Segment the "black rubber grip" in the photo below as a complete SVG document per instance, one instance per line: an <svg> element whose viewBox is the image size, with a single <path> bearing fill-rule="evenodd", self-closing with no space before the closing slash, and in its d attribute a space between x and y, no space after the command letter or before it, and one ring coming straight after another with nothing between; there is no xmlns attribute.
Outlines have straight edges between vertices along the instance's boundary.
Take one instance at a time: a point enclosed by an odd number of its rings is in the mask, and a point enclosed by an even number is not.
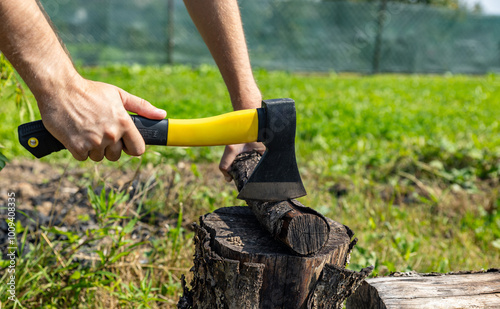
<svg viewBox="0 0 500 309"><path fill-rule="evenodd" d="M36 121L20 125L18 128L19 141L24 148L25 148L37 158L41 158L52 153L65 149L64 145L54 137L50 133L43 124L41 120ZM133 122L138 129L144 140L147 145L166 145L167 141L168 127L168 119L158 120L153 120L142 117L141 116L131 115Z"/></svg>
<svg viewBox="0 0 500 309"><path fill-rule="evenodd" d="M41 120L36 121L20 125L18 129L19 140L22 146L24 147L37 158L41 158L52 153L65 149L64 145L60 142L54 137L50 134L43 124Z"/></svg>
<svg viewBox="0 0 500 309"><path fill-rule="evenodd" d="M135 125L138 129L144 140L147 145L161 145L166 146L167 142L168 128L168 119L157 120L153 120L146 118L140 116L132 115L132 119Z"/></svg>

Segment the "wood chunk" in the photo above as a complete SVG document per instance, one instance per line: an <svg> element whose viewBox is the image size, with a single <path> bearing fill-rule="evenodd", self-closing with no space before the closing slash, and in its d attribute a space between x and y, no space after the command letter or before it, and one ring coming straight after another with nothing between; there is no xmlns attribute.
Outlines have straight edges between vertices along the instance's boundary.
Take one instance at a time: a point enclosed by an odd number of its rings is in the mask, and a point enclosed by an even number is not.
<svg viewBox="0 0 500 309"><path fill-rule="evenodd" d="M485 272L465 272L442 274L397 273L390 277L384 277L367 279L347 301L347 308L399 308L403 309L408 308L500 308L500 269L492 269Z"/></svg>
<svg viewBox="0 0 500 309"><path fill-rule="evenodd" d="M262 226L276 239L280 241L294 252L300 255L309 255L314 254L320 250L328 241L329 231L330 227L325 217L314 210L303 205L296 200L292 200L277 202L265 202L253 200L246 200L247 204L253 212ZM230 172L239 191L245 184L261 157L258 152L254 151L241 154L235 159Z"/></svg>

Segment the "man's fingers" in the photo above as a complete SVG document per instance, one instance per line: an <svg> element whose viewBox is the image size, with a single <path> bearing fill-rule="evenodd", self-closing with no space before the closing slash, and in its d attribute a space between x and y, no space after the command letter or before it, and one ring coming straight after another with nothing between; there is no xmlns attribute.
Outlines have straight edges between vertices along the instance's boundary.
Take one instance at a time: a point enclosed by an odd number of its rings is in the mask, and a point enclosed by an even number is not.
<svg viewBox="0 0 500 309"><path fill-rule="evenodd" d="M118 88L123 105L126 110L150 119L160 120L166 118L166 111L157 108L145 100L129 93L120 88ZM126 129L123 135L122 142L123 140L123 151L128 154L134 156L139 156L143 154L145 150L145 144L143 138L130 120L131 127Z"/></svg>
<svg viewBox="0 0 500 309"><path fill-rule="evenodd" d="M226 146L222 157L219 166L220 170L224 176L226 181L229 182L233 179L228 172L233 162L238 155L244 152L255 150L262 154L264 153L266 148L262 143L258 142L251 142L253 143L230 145Z"/></svg>
<svg viewBox="0 0 500 309"><path fill-rule="evenodd" d="M87 160L87 159L89 155L88 151L87 153L86 153L75 151L72 149L68 148L68 149L75 159L79 161L83 161Z"/></svg>
<svg viewBox="0 0 500 309"><path fill-rule="evenodd" d="M232 179L228 172L233 162L236 157L241 151L243 148L243 144L238 144L240 145L230 145L226 146L222 157L219 166L219 168L227 182L230 182Z"/></svg>
<svg viewBox="0 0 500 309"><path fill-rule="evenodd" d="M118 161L121 156L121 152L123 148L123 143L120 139L118 142L106 147L105 152L105 157L110 161Z"/></svg>
<svg viewBox="0 0 500 309"><path fill-rule="evenodd" d="M96 149L91 150L89 154L89 158L94 161L97 162L101 162L104 157L104 149L94 148Z"/></svg>
<svg viewBox="0 0 500 309"><path fill-rule="evenodd" d="M262 155L263 155L266 150L265 146L262 145L262 147L254 148L253 149L258 152Z"/></svg>
<svg viewBox="0 0 500 309"><path fill-rule="evenodd" d="M161 109L157 108L147 101L143 99L129 93L119 88L119 92L123 103L124 108L128 111L132 112L147 118L160 120L166 118L166 111Z"/></svg>
<svg viewBox="0 0 500 309"><path fill-rule="evenodd" d="M103 138L93 137L95 138L88 138L87 140L71 141L65 146L72 154L74 158L80 161L84 161L89 158L94 161L98 162L103 160L104 157L111 161L117 161L121 156L121 152L124 147L122 140L119 137L118 133L108 131ZM140 145L140 142L144 143L142 137L138 132L139 144L138 146L131 141L129 146L132 150L130 155L140 155L138 153L145 147ZM131 122L130 117L124 119ZM132 122L128 127L134 127Z"/></svg>
<svg viewBox="0 0 500 309"><path fill-rule="evenodd" d="M142 155L145 151L145 143L143 138L133 124L131 118L130 120L131 126L125 131L122 138L123 144L123 151L129 155L134 156L138 156Z"/></svg>

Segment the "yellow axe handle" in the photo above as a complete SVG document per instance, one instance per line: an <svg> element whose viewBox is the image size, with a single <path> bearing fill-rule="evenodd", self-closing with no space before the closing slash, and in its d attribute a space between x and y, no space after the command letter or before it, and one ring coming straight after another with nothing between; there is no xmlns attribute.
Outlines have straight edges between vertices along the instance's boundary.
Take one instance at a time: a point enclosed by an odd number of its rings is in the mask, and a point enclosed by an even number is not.
<svg viewBox="0 0 500 309"><path fill-rule="evenodd" d="M236 111L216 116L197 119L169 119L168 131L167 146L206 146L225 145L245 143L257 141L258 135L258 114L257 109L250 109Z"/></svg>

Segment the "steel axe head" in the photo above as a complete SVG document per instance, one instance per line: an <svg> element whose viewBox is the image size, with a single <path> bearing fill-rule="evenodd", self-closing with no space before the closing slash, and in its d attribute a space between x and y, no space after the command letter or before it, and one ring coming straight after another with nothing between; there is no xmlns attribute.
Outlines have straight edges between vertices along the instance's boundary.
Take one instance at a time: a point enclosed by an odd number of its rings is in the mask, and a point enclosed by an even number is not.
<svg viewBox="0 0 500 309"><path fill-rule="evenodd" d="M259 141L263 142L266 147L266 150L258 164L239 193L238 198L245 200L278 201L301 197L307 194L301 179L296 161L295 150L296 117L295 102L291 99L274 99L263 101L261 111L259 114Z"/></svg>

